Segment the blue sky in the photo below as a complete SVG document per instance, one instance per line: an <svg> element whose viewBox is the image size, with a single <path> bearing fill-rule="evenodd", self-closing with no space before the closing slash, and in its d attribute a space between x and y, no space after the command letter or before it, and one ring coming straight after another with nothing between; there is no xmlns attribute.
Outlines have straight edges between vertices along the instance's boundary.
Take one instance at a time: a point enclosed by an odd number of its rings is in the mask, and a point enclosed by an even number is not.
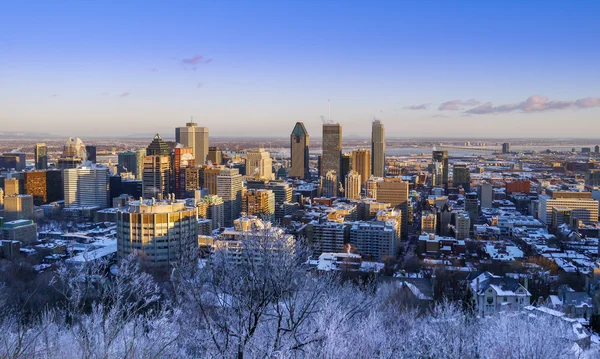
<svg viewBox="0 0 600 359"><path fill-rule="evenodd" d="M345 135L366 135L370 129L370 121L374 115L385 123L388 137L434 136L501 137L505 136L590 137L600 129L600 2L596 1L387 1L230 1L150 2L0 1L0 130L34 130L75 136L127 134L160 132L167 136L191 117L210 129L211 135L288 135L296 121L303 121L312 136L320 137L321 115L327 115L328 98L332 105L332 119L343 125Z"/></svg>

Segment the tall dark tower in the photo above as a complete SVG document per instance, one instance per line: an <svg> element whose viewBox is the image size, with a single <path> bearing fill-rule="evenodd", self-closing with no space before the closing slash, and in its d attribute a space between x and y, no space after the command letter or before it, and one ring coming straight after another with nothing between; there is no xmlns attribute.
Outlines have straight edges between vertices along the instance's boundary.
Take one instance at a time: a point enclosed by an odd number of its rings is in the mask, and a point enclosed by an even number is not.
<svg viewBox="0 0 600 359"><path fill-rule="evenodd" d="M385 159L385 131L384 126L381 121L375 119L372 124L372 132L371 161L371 165L372 167L371 172L374 176L379 177L384 177Z"/></svg>
<svg viewBox="0 0 600 359"><path fill-rule="evenodd" d="M297 122L291 134L290 140L291 158L292 162L289 177L294 178L300 178L307 179L309 176L309 136L307 130L302 122Z"/></svg>
<svg viewBox="0 0 600 359"><path fill-rule="evenodd" d="M335 123L323 123L323 142L322 149L323 147L322 162L322 175L332 170L339 174L340 174L341 159L342 151L342 125Z"/></svg>
<svg viewBox="0 0 600 359"><path fill-rule="evenodd" d="M448 167L448 151L436 151L435 149L432 153L433 173L432 185L435 187L442 187L447 189L448 185L449 170Z"/></svg>

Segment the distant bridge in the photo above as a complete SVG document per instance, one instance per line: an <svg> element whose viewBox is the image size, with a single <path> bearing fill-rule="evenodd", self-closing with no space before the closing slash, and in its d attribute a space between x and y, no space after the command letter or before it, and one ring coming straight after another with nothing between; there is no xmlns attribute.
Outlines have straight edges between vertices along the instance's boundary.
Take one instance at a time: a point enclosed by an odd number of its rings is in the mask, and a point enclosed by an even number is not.
<svg viewBox="0 0 600 359"><path fill-rule="evenodd" d="M492 148L488 147L465 146L440 145L442 146L436 146L437 151L438 150L457 150L469 152L501 152L501 148L493 147Z"/></svg>

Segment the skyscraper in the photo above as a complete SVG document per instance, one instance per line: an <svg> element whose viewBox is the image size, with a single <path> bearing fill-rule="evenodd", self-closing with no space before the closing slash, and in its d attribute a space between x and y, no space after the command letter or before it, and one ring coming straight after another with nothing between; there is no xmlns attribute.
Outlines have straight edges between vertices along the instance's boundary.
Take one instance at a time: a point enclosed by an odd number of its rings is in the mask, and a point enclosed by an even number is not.
<svg viewBox="0 0 600 359"><path fill-rule="evenodd" d="M470 171L466 164L453 164L453 186L457 188L460 184L466 191L470 191Z"/></svg>
<svg viewBox="0 0 600 359"><path fill-rule="evenodd" d="M95 146L87 145L85 146L86 154L86 159L91 162L94 163L96 163L97 157L97 147Z"/></svg>
<svg viewBox="0 0 600 359"><path fill-rule="evenodd" d="M251 190L244 191L242 201L242 212L244 212L248 215L254 215L266 221L274 221L275 217L275 196L273 191L264 189L249 189Z"/></svg>
<svg viewBox="0 0 600 359"><path fill-rule="evenodd" d="M118 154L118 163L117 170L118 174L126 173L130 173L137 178L138 173L138 157L136 152L127 151L129 152L122 152Z"/></svg>
<svg viewBox="0 0 600 359"><path fill-rule="evenodd" d="M109 172L107 167L92 166L90 167L83 167L75 169L70 169L64 170L63 174L64 198L66 207L78 207L89 206L103 208L110 207L109 202Z"/></svg>
<svg viewBox="0 0 600 359"><path fill-rule="evenodd" d="M352 163L351 165L353 170L357 172L361 177L361 186L366 186L366 181L370 178L371 174L371 154L369 150L359 149L352 151Z"/></svg>
<svg viewBox="0 0 600 359"><path fill-rule="evenodd" d="M505 154L509 154L511 151L510 147L510 143L503 143L502 146L502 153Z"/></svg>
<svg viewBox="0 0 600 359"><path fill-rule="evenodd" d="M213 165L217 166L222 164L223 160L223 156L222 151L218 148L220 147L209 147L208 156L208 161L210 161L212 165Z"/></svg>
<svg viewBox="0 0 600 359"><path fill-rule="evenodd" d="M242 186L243 188L242 176L239 172L239 170L234 168L221 169L220 173L217 177L217 195L223 199L225 211L224 218L224 226L230 227L233 226L233 221L239 217L242 209Z"/></svg>
<svg viewBox="0 0 600 359"><path fill-rule="evenodd" d="M408 232L408 225L410 213L409 212L409 183L404 181L400 178L386 178L383 180L377 181L376 198L377 202L388 203L392 206L400 208L402 215L402 235L406 236Z"/></svg>
<svg viewBox="0 0 600 359"><path fill-rule="evenodd" d="M303 123L301 122L297 122L292 132L290 142L291 140L291 160L292 162L289 177L294 178L301 178L305 179L309 177L309 136Z"/></svg>
<svg viewBox="0 0 600 359"><path fill-rule="evenodd" d="M330 169L321 179L321 188L323 197L336 197L338 192L338 176L336 172Z"/></svg>
<svg viewBox="0 0 600 359"><path fill-rule="evenodd" d="M144 166L142 179L143 183L144 198L159 198L166 195L169 189L170 171L170 155L150 155L145 157L144 158Z"/></svg>
<svg viewBox="0 0 600 359"><path fill-rule="evenodd" d="M246 174L249 176L271 180L273 177L272 164L272 160L269 153L262 148L251 149L247 154L246 165Z"/></svg>
<svg viewBox="0 0 600 359"><path fill-rule="evenodd" d="M198 127L198 123L190 122L186 123L186 127L178 127L175 134L176 142L182 144L183 146L192 148L194 157L198 166L206 163L208 157L209 149L208 128L204 127Z"/></svg>
<svg viewBox="0 0 600 359"><path fill-rule="evenodd" d="M449 171L448 166L448 151L435 151L435 149L432 153L433 172L432 181L432 186L439 187L448 188L448 175Z"/></svg>
<svg viewBox="0 0 600 359"><path fill-rule="evenodd" d="M24 173L24 180L25 194L32 195L33 199L34 205L39 206L47 202L47 192L46 175L46 171L31 171Z"/></svg>
<svg viewBox="0 0 600 359"><path fill-rule="evenodd" d="M345 192L344 194L346 198L353 199L360 199L361 185L361 175L357 172L352 170L346 174L345 179Z"/></svg>
<svg viewBox="0 0 600 359"><path fill-rule="evenodd" d="M193 148L183 147L180 143L173 151L171 155L171 193L175 193L177 199L185 198L188 189L187 185L188 179L186 176L190 174L185 170L189 169L193 169L195 173L197 182L198 173L195 169L195 160L193 156Z"/></svg>
<svg viewBox="0 0 600 359"><path fill-rule="evenodd" d="M81 139L70 137L65 143L63 150L63 157L75 157L83 159L87 158L86 157L86 148Z"/></svg>
<svg viewBox="0 0 600 359"><path fill-rule="evenodd" d="M335 171L336 175L340 173L341 158L342 150L342 128L341 124L325 123L323 125L323 143L322 147L323 151L322 158L322 173L327 173L330 171Z"/></svg>
<svg viewBox="0 0 600 359"><path fill-rule="evenodd" d="M45 143L37 143L35 146L34 150L35 164L35 168L38 170L44 170L48 168L48 149Z"/></svg>
<svg viewBox="0 0 600 359"><path fill-rule="evenodd" d="M372 174L377 177L384 177L385 165L385 129L383 125L380 120L375 119L372 124L371 154L372 158L371 162L372 168Z"/></svg>
<svg viewBox="0 0 600 359"><path fill-rule="evenodd" d="M170 155L171 151L170 146L164 141L162 139L160 135L156 134L153 139L149 146L147 147L146 152L146 156L157 156Z"/></svg>

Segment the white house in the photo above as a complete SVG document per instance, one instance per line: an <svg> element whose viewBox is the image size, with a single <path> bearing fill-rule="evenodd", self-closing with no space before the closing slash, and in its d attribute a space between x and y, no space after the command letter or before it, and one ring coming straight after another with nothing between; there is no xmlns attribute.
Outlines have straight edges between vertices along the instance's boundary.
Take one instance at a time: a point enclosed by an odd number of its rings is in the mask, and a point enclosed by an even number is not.
<svg viewBox="0 0 600 359"><path fill-rule="evenodd" d="M481 317L490 316L500 312L521 310L530 304L531 294L526 287L522 285L515 279L497 276L489 272L483 272L474 279L470 281L469 285L477 314Z"/></svg>

